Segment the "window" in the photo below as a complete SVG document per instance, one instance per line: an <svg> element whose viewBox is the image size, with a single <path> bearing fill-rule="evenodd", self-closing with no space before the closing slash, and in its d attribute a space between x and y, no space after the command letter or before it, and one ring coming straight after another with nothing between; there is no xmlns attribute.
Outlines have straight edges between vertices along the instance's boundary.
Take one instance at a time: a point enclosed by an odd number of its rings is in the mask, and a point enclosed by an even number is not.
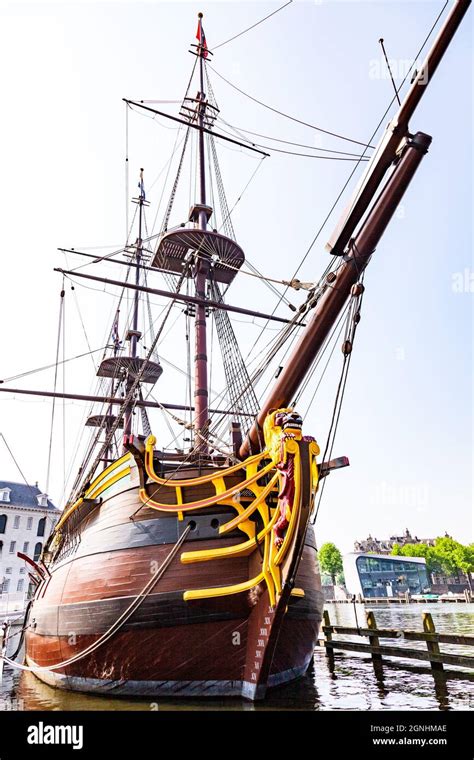
<svg viewBox="0 0 474 760"><path fill-rule="evenodd" d="M20 517L19 515L15 515L14 519L14 523L13 525L14 529L18 529L20 525Z"/></svg>
<svg viewBox="0 0 474 760"><path fill-rule="evenodd" d="M26 573L26 569L23 567L21 567L19 572L21 573L19 574L24 574Z"/></svg>
<svg viewBox="0 0 474 760"><path fill-rule="evenodd" d="M41 554L42 550L42 544L43 543L39 542L35 545L34 555L34 559L36 562L39 558Z"/></svg>
<svg viewBox="0 0 474 760"><path fill-rule="evenodd" d="M27 554L28 552L29 546L29 542L24 542L23 547L23 553Z"/></svg>
<svg viewBox="0 0 474 760"><path fill-rule="evenodd" d="M38 523L37 536L44 536L45 533L46 517L44 517L40 519Z"/></svg>
<svg viewBox="0 0 474 760"><path fill-rule="evenodd" d="M6 488L0 490L0 501L6 502L10 502L10 497L11 489L7 488Z"/></svg>
<svg viewBox="0 0 474 760"><path fill-rule="evenodd" d="M17 585L17 592L22 592L24 589L24 579L19 579Z"/></svg>
<svg viewBox="0 0 474 760"><path fill-rule="evenodd" d="M32 528L33 519L32 517L28 517L27 520L27 530L31 530Z"/></svg>
<svg viewBox="0 0 474 760"><path fill-rule="evenodd" d="M12 567L7 567L5 572L7 573L5 574L11 574L12 572Z"/></svg>
<svg viewBox="0 0 474 760"><path fill-rule="evenodd" d="M2 593L8 593L10 584L10 579L6 579L3 581L2 588Z"/></svg>
<svg viewBox="0 0 474 760"><path fill-rule="evenodd" d="M5 533L6 526L7 522L7 515L4 514L0 516L0 532L1 534Z"/></svg>
<svg viewBox="0 0 474 760"><path fill-rule="evenodd" d="M12 554L15 552L16 542L17 541L12 541L10 542L9 553Z"/></svg>
<svg viewBox="0 0 474 760"><path fill-rule="evenodd" d="M38 496L37 494L37 499L39 506L43 507L47 507L48 505L48 495L46 494L39 494Z"/></svg>

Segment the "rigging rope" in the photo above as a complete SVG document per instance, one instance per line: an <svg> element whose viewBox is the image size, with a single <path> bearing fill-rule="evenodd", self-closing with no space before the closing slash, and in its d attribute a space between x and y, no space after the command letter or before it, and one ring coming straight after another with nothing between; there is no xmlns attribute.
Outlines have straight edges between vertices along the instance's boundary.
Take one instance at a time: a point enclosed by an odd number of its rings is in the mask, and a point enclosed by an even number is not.
<svg viewBox="0 0 474 760"><path fill-rule="evenodd" d="M105 421L105 415L101 425L98 429L96 434L92 431L88 448L80 466L72 487L70 497L68 500L69 503L73 494L81 481L81 479L100 437ZM106 334L107 339L102 358L105 359L108 345L110 344L113 334L115 321L120 310L121 305L125 295L125 288L122 288L115 311L115 317L111 326ZM132 266L128 266L125 277L125 282L128 282ZM112 379L115 381L117 377L118 364ZM95 402L91 402L89 414L91 414ZM104 412L106 401L101 406L101 413ZM68 477L69 479L74 463L73 459ZM102 380L99 380L98 387L100 387ZM110 409L110 403L107 408Z"/></svg>
<svg viewBox="0 0 474 760"><path fill-rule="evenodd" d="M344 324L342 324L338 333L334 341L333 346L331 350L326 363L323 369L319 380L304 413L304 418L308 414L311 407L321 384L333 355L336 347L338 344L342 330L344 329ZM311 373L311 376L308 380L308 382L305 386L304 391L308 387L309 383L312 379L313 373ZM345 317L345 312L342 313L341 318Z"/></svg>
<svg viewBox="0 0 474 760"><path fill-rule="evenodd" d="M92 643L81 652L61 662L52 665L38 666L29 666L16 662L5 655L0 655L0 659L2 659L11 666L19 670L31 672L54 671L72 664L82 659L86 656L94 652L118 632L132 616L150 594L153 589L168 568L186 539L191 529L190 523L183 532L165 559L141 591L119 617L105 633L100 636L98 640Z"/></svg>
<svg viewBox="0 0 474 760"><path fill-rule="evenodd" d="M212 50L216 50L221 47L238 38L262 23L291 4L294 0L290 0L274 11L239 33L215 46L213 46Z"/></svg>
<svg viewBox="0 0 474 760"><path fill-rule="evenodd" d="M232 409L236 411L235 418L240 424L243 433L247 433L248 422L252 422L259 409L258 401L234 332L228 313L222 310L217 309L214 313L217 334L221 350L228 395ZM215 282L211 282L211 296L218 302L222 300L222 295L219 287Z"/></svg>
<svg viewBox="0 0 474 760"><path fill-rule="evenodd" d="M335 155L326 156L310 154L278 148L263 144L258 143L251 141L243 135L234 127L230 126L233 132L224 129L220 126L220 132L231 135L236 134L243 140L249 144L249 146L261 148L271 152L323 160L346 161L369 161L368 157L361 156L360 154L351 154L347 153L342 157ZM314 150L320 150L326 152L340 154L344 152L338 151L332 151L328 149L319 148L308 146L302 146ZM273 138L268 138L271 140L296 145L296 143L292 143L284 140L277 140ZM220 121L224 121L222 118Z"/></svg>
<svg viewBox="0 0 474 760"><path fill-rule="evenodd" d="M175 302L174 298L169 304L164 318L148 352L142 366L131 383L129 391L123 401L116 419L107 434L104 442L85 479L85 485L92 480L95 471L111 441L120 423L127 406L132 403L136 390L140 383L143 375L145 371L166 323L168 317ZM105 417L99 428L99 434L104 426ZM185 275L181 275L180 283Z"/></svg>
<svg viewBox="0 0 474 760"><path fill-rule="evenodd" d="M175 422L186 430L194 428L193 422L189 423L171 412L168 408L164 407L150 392L150 394L156 404L157 403L163 413L171 417ZM239 462L240 460L228 449L225 450L218 447L215 442L211 438L207 438L201 433L200 438L209 445L210 449L213 449L232 461ZM190 459L194 452L191 450L177 469L175 473L179 471ZM168 450L172 445L178 439L180 434L174 435L174 431L170 430L173 438L166 447ZM219 438L215 433L209 433L209 436L212 436L225 446L228 446L228 443ZM161 486L148 500L144 502L143 506L161 490ZM171 479L171 475L163 482L162 487Z"/></svg>
<svg viewBox="0 0 474 760"><path fill-rule="evenodd" d="M65 294L64 285L64 277L63 275L62 288L60 292L60 302L56 348L56 353L53 392L56 392L57 386L60 344L63 325L64 311L64 298ZM53 397L52 404L48 456L45 494L49 492L49 488L51 464L54 422L55 416L56 397Z"/></svg>
<svg viewBox="0 0 474 760"><path fill-rule="evenodd" d="M166 173L165 178L162 184L162 188L155 215L152 226L152 233L154 231L161 207L170 172L173 159L177 151L182 145L187 138L187 133L179 140L181 132L181 126L177 132L175 143L171 155L160 171L155 179L151 184L149 188L149 192L153 187L166 169Z"/></svg>
<svg viewBox="0 0 474 760"><path fill-rule="evenodd" d="M129 104L125 102L125 238L128 242L129 218L129 143Z"/></svg>
<svg viewBox="0 0 474 760"><path fill-rule="evenodd" d="M131 232L135 223L138 206L135 210L131 225L128 231L127 240L125 246L115 250L103 256L99 257L95 259L91 262L87 262L74 268L70 271L76 271L92 264L100 263L105 260L109 259L116 255L124 254L129 244L128 242L130 237ZM74 248L69 252L75 253ZM94 289L93 287L88 289ZM127 295L128 298L128 292Z"/></svg>
<svg viewBox="0 0 474 760"><path fill-rule="evenodd" d="M230 230L229 236L235 239L235 234L232 223L231 218L233 212L261 166L266 156L262 156L260 160L249 179L230 210L228 208L224 187L222 180L217 154L217 150L214 138L210 135L210 143L213 154L214 164L217 168L216 176L220 176L220 184L222 187L222 192L224 208L224 214L219 231L223 230ZM273 286L272 282L279 282L279 281L264 277L258 269L246 259L245 265L253 271L255 277L261 278L274 295L280 296L279 291ZM215 97L210 79L206 68L205 67L206 85L213 104L217 106L217 102ZM225 262L221 262L223 265L242 273L249 274L243 270L238 270ZM293 311L295 308L288 299L283 298L284 301Z"/></svg>
<svg viewBox="0 0 474 760"><path fill-rule="evenodd" d="M27 486L35 497L36 499L36 493L33 488L28 482L15 457L3 433L0 432L0 436L3 440L6 447L12 459L22 478Z"/></svg>
<svg viewBox="0 0 474 760"><path fill-rule="evenodd" d="M189 423L191 432L190 441L191 447L194 443L193 436L192 415L193 417L192 408L192 394L193 390L191 369L192 371L191 356L191 317L189 308L187 308L185 312L186 348L187 381L186 386L185 397L189 407ZM187 280L187 292L189 295L189 280ZM183 434L183 447L185 442Z"/></svg>
<svg viewBox="0 0 474 760"><path fill-rule="evenodd" d="M357 327L360 320L360 313L365 290L363 285L364 275L363 271L356 285L361 285L361 290L358 294L352 295L347 316L345 339L342 347L344 358L340 378L337 389L330 426L321 462L329 461L332 457L333 449L341 412L352 355L352 351ZM318 500L310 522L314 525L318 515L326 482L326 477L320 490Z"/></svg>
<svg viewBox="0 0 474 760"><path fill-rule="evenodd" d="M92 351L87 333L78 300L76 290L73 284L71 283L70 287L74 297L74 301L84 335L86 343L90 354L92 363L96 373L98 368L92 355L94 352Z"/></svg>
<svg viewBox="0 0 474 760"><path fill-rule="evenodd" d="M20 373L16 375L5 378L0 381L1 384L10 382L45 370L50 369L56 366L56 361L54 363ZM82 353L73 357L58 361L58 366L65 364L70 362L98 352L103 351L104 347L99 347L99 348Z"/></svg>
<svg viewBox="0 0 474 760"><path fill-rule="evenodd" d="M327 223L354 175L358 167L358 162L352 169L333 203L301 260L291 279L294 280L320 236ZM447 4L447 0L437 16L414 59L409 69L401 83L398 91L399 93L427 43L445 9ZM379 121L367 143L362 154L362 156L369 147L373 147L371 143L385 119L395 101L394 95ZM247 355L248 360L266 329L268 325L268 321L261 329L253 345ZM275 313L282 300L287 291L286 287L272 312L272 316ZM326 269L325 274L331 270L335 258L334 256Z"/></svg>
<svg viewBox="0 0 474 760"><path fill-rule="evenodd" d="M169 220L173 206L178 185L181 174L184 158L191 129L189 126L186 132L182 151L175 179L161 227L161 234L167 229Z"/></svg>
<svg viewBox="0 0 474 760"><path fill-rule="evenodd" d="M275 142L286 144L296 147L300 147L315 151L319 151L329 153L336 153L334 154L349 156L353 158L358 158L360 154L357 154L344 151L313 146L307 144L303 144L279 138L275 138L264 134L259 133L233 125L226 121L222 116L218 115L217 120L223 123L231 129L237 135L243 139L246 139L242 133L249 134ZM224 130L220 125L220 131L221 131L227 134L232 134Z"/></svg>
<svg viewBox="0 0 474 760"><path fill-rule="evenodd" d="M346 182L340 194L333 205L327 217L324 221L322 226L318 232L310 247L306 253L299 267L296 271L295 275L296 275L313 246L322 229L325 225L327 220L332 213L333 210L337 204L342 194L346 188L357 167L356 166ZM386 112L382 118L374 133L365 147L364 152L370 147L372 147L370 143L373 137L376 133L379 127L389 110L394 100L393 98ZM425 45L438 21L443 11L442 11L437 18L430 31L417 56L417 58ZM271 109L284 116L291 119L294 118L290 116L281 112L276 111L276 109ZM319 129L314 125L308 124L306 125L312 128ZM400 90L404 83L408 75L408 72L399 89ZM224 80L231 86L236 87L231 83L227 81L229 80ZM217 75L224 79L217 71L216 72ZM252 97L246 94L248 93L241 92L248 97ZM262 106L267 107L266 104L261 103ZM343 137L338 135L334 135L338 137ZM364 143L356 143L362 145ZM332 262L329 266L330 267L332 266ZM352 140L351 140L351 142L357 142ZM281 296L279 301L281 303ZM256 344L254 346L251 350L252 351ZM446 7L446 3L443 9ZM410 70L413 68L413 64ZM342 139L348 139L347 137ZM259 339L257 337L257 342Z"/></svg>
<svg viewBox="0 0 474 760"><path fill-rule="evenodd" d="M63 490L65 489L66 473L66 406L65 408L66 400L65 395L62 400L62 453L63 475ZM66 336L66 311L64 307L63 314L62 345L62 391L64 395L66 392L66 364L64 360L66 355L66 344L65 340ZM88 347L90 348L89 342L87 340ZM91 354L91 358L93 362L93 358Z"/></svg>
<svg viewBox="0 0 474 760"><path fill-rule="evenodd" d="M374 146L370 145L366 146L366 143L352 139L334 132L322 128L292 116L264 103L238 87L227 79L217 71L215 67L211 62L207 61L205 66L209 65L217 76L234 89L249 99L277 114L295 122L301 124L319 132L344 140L348 142L366 147L373 148Z"/></svg>

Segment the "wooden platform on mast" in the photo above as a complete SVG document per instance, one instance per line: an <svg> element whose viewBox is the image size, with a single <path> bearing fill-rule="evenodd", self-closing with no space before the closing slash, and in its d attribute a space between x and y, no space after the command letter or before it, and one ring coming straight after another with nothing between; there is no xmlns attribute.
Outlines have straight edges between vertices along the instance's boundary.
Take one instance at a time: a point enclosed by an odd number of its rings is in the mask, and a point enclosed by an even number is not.
<svg viewBox="0 0 474 760"><path fill-rule="evenodd" d="M103 415L99 414L97 415L93 415L88 418L85 424L86 426L99 427L103 427L107 429L111 428L116 422L117 418L115 415ZM119 429L123 428L123 421L120 421L118 425Z"/></svg>
<svg viewBox="0 0 474 760"><path fill-rule="evenodd" d="M137 357L119 356L106 358L102 361L96 374L100 377L104 377L113 378L118 380L126 373L134 378L140 373L144 365L146 365L141 376L141 382L153 384L157 381L163 372L163 368L159 363Z"/></svg>
<svg viewBox="0 0 474 760"><path fill-rule="evenodd" d="M180 226L164 233L159 241L157 249L151 265L175 273L182 274L190 255L196 253L209 257L214 281L227 284L232 282L245 260L243 250L233 239L212 230L202 230L195 227ZM190 271L189 276L193 276Z"/></svg>

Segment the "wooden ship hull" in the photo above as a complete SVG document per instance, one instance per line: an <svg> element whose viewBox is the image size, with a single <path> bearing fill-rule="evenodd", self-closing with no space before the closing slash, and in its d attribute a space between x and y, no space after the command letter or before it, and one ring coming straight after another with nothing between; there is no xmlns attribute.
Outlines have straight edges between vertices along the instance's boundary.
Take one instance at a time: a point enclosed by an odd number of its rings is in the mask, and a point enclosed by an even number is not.
<svg viewBox="0 0 474 760"><path fill-rule="evenodd" d="M266 455L251 458L237 468L215 469L197 478L174 472L191 485L175 487L169 473L164 480L166 487L149 481L144 465L147 454L134 449L108 467L89 487L90 498L83 499L59 524L55 539L62 547L50 564L36 567L42 576L30 609L26 637L26 662L41 680L53 686L79 691L144 696L240 696L254 699L263 697L267 688L288 682L305 673L312 658L322 614L323 600L313 532L308 520L315 489L315 442L296 441L290 436L287 442L298 450L285 456L292 461L296 457L299 469L297 486L279 462L273 468ZM282 505L291 511L279 559L276 534ZM141 599L138 609L114 632L114 627L131 604ZM141 598L154 572L166 566L150 593ZM164 512L152 506L158 498L168 503ZM189 509L188 505L211 500L212 505ZM185 539L174 554L173 549L185 534ZM172 504L178 492L181 504ZM78 655L79 659L58 668ZM262 479L253 476L263 470ZM81 654L97 645L90 654ZM231 528L222 534L223 525Z"/></svg>

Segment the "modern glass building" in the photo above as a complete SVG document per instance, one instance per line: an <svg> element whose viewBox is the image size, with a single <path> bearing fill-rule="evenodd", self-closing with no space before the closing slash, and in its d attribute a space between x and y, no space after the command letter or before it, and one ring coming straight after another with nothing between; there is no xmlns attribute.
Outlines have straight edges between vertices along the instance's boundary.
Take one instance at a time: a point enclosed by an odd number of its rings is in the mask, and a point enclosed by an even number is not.
<svg viewBox="0 0 474 760"><path fill-rule="evenodd" d="M425 558L415 557L404 557L358 553L352 553L344 556L343 560L346 585L348 592L368 598L373 597L391 597L404 596L408 590L411 595L430 592L430 584L426 568Z"/></svg>

